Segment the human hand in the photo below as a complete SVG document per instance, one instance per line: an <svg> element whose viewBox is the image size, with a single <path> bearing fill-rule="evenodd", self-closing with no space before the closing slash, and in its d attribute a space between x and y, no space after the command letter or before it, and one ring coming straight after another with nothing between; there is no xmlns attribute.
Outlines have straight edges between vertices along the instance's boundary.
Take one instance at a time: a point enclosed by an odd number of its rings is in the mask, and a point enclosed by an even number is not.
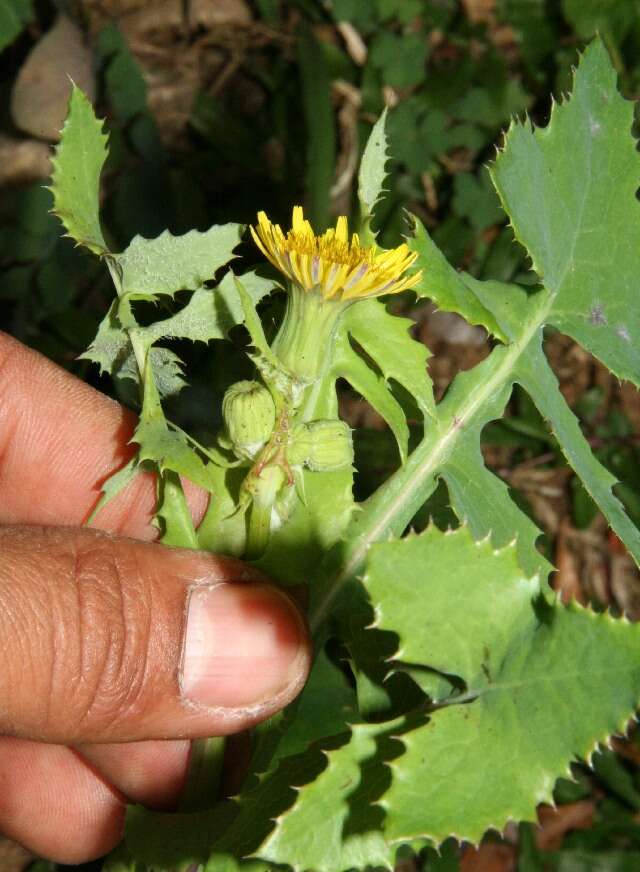
<svg viewBox="0 0 640 872"><path fill-rule="evenodd" d="M0 334L0 635L0 830L38 855L66 863L80 863L108 852L120 840L127 799L160 808L174 805L184 782L191 738L239 732L274 713L294 698L305 681L311 657L303 621L287 597L240 561L151 544L156 532L150 523L154 502L153 477L141 475L98 516L100 531L80 528L98 498L101 482L128 458L135 418L126 410L4 334ZM207 497L194 488L186 489L194 519L202 515Z"/></svg>

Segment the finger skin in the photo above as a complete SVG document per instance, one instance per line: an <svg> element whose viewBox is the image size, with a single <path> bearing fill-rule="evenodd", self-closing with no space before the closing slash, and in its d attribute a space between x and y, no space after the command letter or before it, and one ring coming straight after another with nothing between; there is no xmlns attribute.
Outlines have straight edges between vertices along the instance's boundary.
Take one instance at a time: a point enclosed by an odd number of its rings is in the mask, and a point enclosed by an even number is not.
<svg viewBox="0 0 640 872"><path fill-rule="evenodd" d="M98 500L103 482L133 455L136 446L129 444L137 420L132 413L17 341L0 331L0 524L27 524L68 525L84 523ZM154 475L140 474L127 488L97 515L96 528L148 540L156 538L157 530L150 524L155 502ZM196 520L201 517L207 502L206 494L185 481L187 496Z"/></svg>
<svg viewBox="0 0 640 872"><path fill-rule="evenodd" d="M98 500L102 482L131 457L136 447L129 444L136 422L135 416L117 403L83 383L41 355L0 331L0 524L82 524ZM189 747L185 742L179 764L175 754L163 744L148 742L140 749L133 743L112 746L110 754L105 745L93 753L86 744L81 751L101 773L134 801L160 806L174 802L185 773ZM99 514L93 524L96 528L145 540L157 538L157 529L150 524L155 502L155 484L153 475L141 474ZM207 496L188 481L183 481L195 524L201 518L207 503Z"/></svg>
<svg viewBox="0 0 640 872"><path fill-rule="evenodd" d="M131 801L159 810L173 810L184 786L191 743L186 740L173 740L157 741L151 740L120 744L85 744L76 746L75 750L98 772L108 777L109 782Z"/></svg>
<svg viewBox="0 0 640 872"><path fill-rule="evenodd" d="M98 498L102 482L131 456L133 448L128 442L135 426L135 416L36 353L0 332L0 523L78 524L84 522ZM82 745L81 750L92 766L132 799L159 807L170 806L176 799L185 771L189 743L147 741L117 745ZM155 484L151 475L140 475L97 517L96 526L113 532L123 532L141 539L154 539L158 532L149 524L155 501ZM85 830L88 840L99 844L102 832L111 833L103 848L78 853L76 859L55 855L55 845L47 850L45 834L31 850L75 863L96 856L117 842L120 823L115 819L112 807L103 803L100 790L85 795ZM206 496L188 482L183 483L196 523L206 507ZM60 749L52 745L48 773L55 773ZM92 770L75 755L76 765L85 767L84 781L91 784ZM38 760L44 760L49 746L36 744ZM68 824L73 831L74 810L68 807ZM11 764L0 750L0 769ZM94 801L90 825L86 804ZM233 730L243 725L235 713ZM52 819L50 813L42 809L45 820ZM30 818L30 830L34 831L34 817ZM6 828L0 813L0 828ZM63 831L56 823L52 830ZM222 713L228 726L228 713Z"/></svg>
<svg viewBox="0 0 640 872"><path fill-rule="evenodd" d="M0 737L0 825L3 833L36 854L61 863L76 864L102 856L116 846L122 836L125 807L123 798L81 760L71 749L58 745L45 745L18 738Z"/></svg>
<svg viewBox="0 0 640 872"><path fill-rule="evenodd" d="M0 535L0 733L58 743L111 742L224 735L250 727L290 702L303 685L310 664L310 651L302 621L285 596L259 583L263 578L238 560L118 538L84 529L4 527ZM215 697L206 707L184 698L179 673L184 649L187 653L186 608L190 596L233 580L250 584L226 585L225 590L242 611L236 625L250 627L249 640L262 628L270 628L270 646L264 664L249 651L235 652L233 638L212 667L197 679L196 690L205 681L220 689L220 705ZM259 682L274 663L278 680L286 681L281 690L249 704L244 694L253 681Z"/></svg>

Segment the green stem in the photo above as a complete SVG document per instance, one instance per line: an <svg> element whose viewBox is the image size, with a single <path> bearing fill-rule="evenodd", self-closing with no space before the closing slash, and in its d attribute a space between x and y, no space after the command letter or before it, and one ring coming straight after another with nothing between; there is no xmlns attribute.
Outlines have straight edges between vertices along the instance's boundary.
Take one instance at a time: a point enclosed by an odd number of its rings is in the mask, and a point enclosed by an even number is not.
<svg viewBox="0 0 640 872"><path fill-rule="evenodd" d="M179 805L179 811L186 812L205 810L214 806L219 797L219 787L225 752L225 737L214 737L192 740L186 784Z"/></svg>
<svg viewBox="0 0 640 872"><path fill-rule="evenodd" d="M331 300L325 300L319 292L307 292L292 283L289 295L285 315L278 334L271 348L287 369L303 380L313 382L320 376L331 357L331 349L334 334L341 316L349 304Z"/></svg>
<svg viewBox="0 0 640 872"><path fill-rule="evenodd" d="M180 810L186 812L206 809L212 807L218 799L220 780L225 751L225 737L213 737L197 739L192 742L184 791L180 801ZM160 497L161 503L171 502L174 516L178 516L183 523L177 534L174 526L171 539L166 536L162 539L167 544L176 547L194 548L198 547L189 510L179 477L174 473L162 475L159 480ZM143 390L148 345L139 334L133 316L129 323L123 325L127 331L136 360L140 375L141 394ZM123 290L120 275L116 264L112 258L107 257L107 263L118 297L122 298ZM204 453L209 454L202 446L197 445Z"/></svg>
<svg viewBox="0 0 640 872"><path fill-rule="evenodd" d="M260 475L255 477L252 483L253 498L249 513L246 547L244 557L250 560L259 558L265 551L269 541L273 506L278 493L283 483L283 474L280 468L275 466L268 466L261 471Z"/></svg>

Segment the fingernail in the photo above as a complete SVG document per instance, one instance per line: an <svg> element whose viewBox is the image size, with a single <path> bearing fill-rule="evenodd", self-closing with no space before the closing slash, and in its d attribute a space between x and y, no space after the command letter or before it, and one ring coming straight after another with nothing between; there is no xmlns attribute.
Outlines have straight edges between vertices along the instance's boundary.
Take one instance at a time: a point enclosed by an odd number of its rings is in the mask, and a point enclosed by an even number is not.
<svg viewBox="0 0 640 872"><path fill-rule="evenodd" d="M296 679L306 655L306 635L301 617L287 596L274 588L261 584L226 584L195 586L190 593L180 682L183 695L194 704L215 707L241 708L264 702L282 692Z"/></svg>

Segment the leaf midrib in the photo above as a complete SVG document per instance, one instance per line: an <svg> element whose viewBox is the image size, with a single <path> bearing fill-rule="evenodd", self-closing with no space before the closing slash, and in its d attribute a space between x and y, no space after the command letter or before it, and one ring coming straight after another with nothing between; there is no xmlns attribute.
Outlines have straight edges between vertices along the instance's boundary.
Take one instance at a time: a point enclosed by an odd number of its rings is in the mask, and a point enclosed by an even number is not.
<svg viewBox="0 0 640 872"><path fill-rule="evenodd" d="M369 547L384 536L394 518L402 514L403 507L412 501L414 497L444 463L473 417L506 382L537 332L543 326L551 309L553 299L550 295L544 306L535 313L536 317L526 326L520 338L508 346L502 362L481 388L450 411L448 424L438 432L442 435L426 435L410 456L411 464L407 463L400 469L382 486L384 490L392 480L396 488L400 483L401 489L398 495L372 517L368 525L361 531L340 570L329 582L308 618L313 632L317 631L328 614L331 606L344 584L356 575L364 562Z"/></svg>

